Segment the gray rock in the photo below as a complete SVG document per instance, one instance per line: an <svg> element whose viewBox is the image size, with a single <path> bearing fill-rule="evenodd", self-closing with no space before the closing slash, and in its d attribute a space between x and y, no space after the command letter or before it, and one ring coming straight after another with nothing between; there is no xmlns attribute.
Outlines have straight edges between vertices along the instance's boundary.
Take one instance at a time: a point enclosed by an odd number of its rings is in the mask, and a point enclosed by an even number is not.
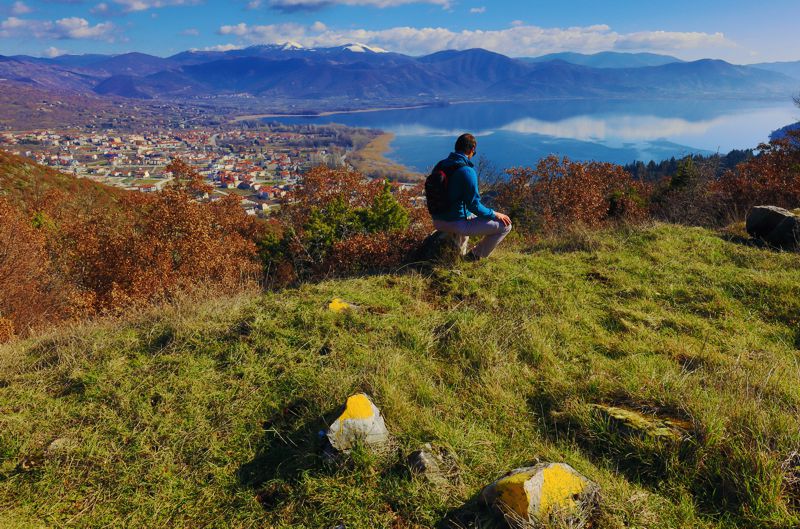
<svg viewBox="0 0 800 529"><path fill-rule="evenodd" d="M447 462L440 452L436 450L430 445L426 443L422 449L412 452L406 459L407 464L411 472L424 478L436 485L442 485L448 482L446 475L452 473Z"/></svg>
<svg viewBox="0 0 800 529"><path fill-rule="evenodd" d="M466 248L461 247L458 243L455 235L439 231L435 231L425 239L418 249L414 260L450 264L457 262L466 251Z"/></svg>
<svg viewBox="0 0 800 529"><path fill-rule="evenodd" d="M796 249L800 240L800 218L792 212L785 209L773 206L754 206L748 214L746 222L746 228L749 235L762 240L775 247L787 249Z"/></svg>
<svg viewBox="0 0 800 529"><path fill-rule="evenodd" d="M56 457L64 455L75 447L75 442L69 438L57 438L48 445L45 451L45 455L48 457Z"/></svg>
<svg viewBox="0 0 800 529"><path fill-rule="evenodd" d="M434 453L430 444L426 444L423 449L412 452L407 458L407 462L413 473L432 475L431 474L441 475L441 457Z"/></svg>
<svg viewBox="0 0 800 529"><path fill-rule="evenodd" d="M325 435L330 446L336 453L346 453L360 443L372 448L384 448L389 440L389 434L380 411L366 394L360 393L349 397L340 415L328 429Z"/></svg>

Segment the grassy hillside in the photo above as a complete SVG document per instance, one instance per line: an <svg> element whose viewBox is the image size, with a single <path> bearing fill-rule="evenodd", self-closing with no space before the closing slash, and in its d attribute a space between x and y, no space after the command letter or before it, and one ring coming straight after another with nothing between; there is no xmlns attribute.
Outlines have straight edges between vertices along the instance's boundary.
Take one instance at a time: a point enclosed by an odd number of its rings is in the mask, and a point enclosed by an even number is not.
<svg viewBox="0 0 800 529"><path fill-rule="evenodd" d="M82 325L0 347L0 527L348 527L495 527L493 517L473 498L480 488L511 468L542 460L566 461L602 485L601 506L592 527L705 528L787 528L800 526L800 364L800 262L796 257L732 243L706 230L659 225L636 231L610 232L500 251L491 260L423 274L414 272L326 282L281 292L175 305L114 322ZM381 456L361 451L342 466L325 465L318 449L318 432L350 393L366 390L383 411L397 450ZM591 404L613 405L682 424L687 436L679 443L635 432L597 414ZM446 486L434 486L406 471L403 456L427 441L448 451L458 471ZM360 310L335 315L325 307L334 296L359 304Z"/></svg>
<svg viewBox="0 0 800 529"><path fill-rule="evenodd" d="M26 208L34 207L44 201L67 197L69 202L66 206L77 210L87 207L109 206L121 194L125 191L88 180L78 178L38 164L27 158L13 155L0 149L0 197L4 197L16 205ZM51 194L60 193L60 197Z"/></svg>

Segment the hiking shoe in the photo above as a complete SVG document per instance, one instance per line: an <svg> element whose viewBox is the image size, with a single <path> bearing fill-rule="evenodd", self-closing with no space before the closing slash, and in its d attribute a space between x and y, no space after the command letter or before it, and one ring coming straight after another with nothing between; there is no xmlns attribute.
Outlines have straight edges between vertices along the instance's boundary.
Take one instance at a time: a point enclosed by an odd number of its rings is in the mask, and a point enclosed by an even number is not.
<svg viewBox="0 0 800 529"><path fill-rule="evenodd" d="M471 252L467 252L463 257L464 262L475 262L479 260L480 260L480 258L470 251Z"/></svg>

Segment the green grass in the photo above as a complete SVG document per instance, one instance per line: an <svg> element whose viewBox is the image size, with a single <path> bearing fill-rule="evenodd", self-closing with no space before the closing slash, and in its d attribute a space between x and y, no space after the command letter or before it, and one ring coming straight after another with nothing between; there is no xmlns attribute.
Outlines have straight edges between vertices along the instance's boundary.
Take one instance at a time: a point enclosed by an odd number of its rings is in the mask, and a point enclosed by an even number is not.
<svg viewBox="0 0 800 529"><path fill-rule="evenodd" d="M115 321L73 326L0 348L0 527L319 527L378 528L434 527L449 520L452 527L496 527L496 520L475 498L483 486L508 470L541 460L566 461L603 487L593 528L788 528L800 526L800 470L791 455L800 448L800 261L796 256L734 244L707 230L658 225L650 228L599 233L542 242L531 248L506 246L489 260L426 273L411 272L323 282L274 293L180 303ZM396 449L380 456L361 450L342 465L324 463L317 435L348 395L367 391L384 413ZM689 424L690 437L679 443L633 432L594 412L599 402ZM434 486L406 471L403 457L427 441L449 452L459 473L447 486ZM360 311L330 314L325 305L335 296L362 306ZM60 438L60 450L46 448Z"/></svg>

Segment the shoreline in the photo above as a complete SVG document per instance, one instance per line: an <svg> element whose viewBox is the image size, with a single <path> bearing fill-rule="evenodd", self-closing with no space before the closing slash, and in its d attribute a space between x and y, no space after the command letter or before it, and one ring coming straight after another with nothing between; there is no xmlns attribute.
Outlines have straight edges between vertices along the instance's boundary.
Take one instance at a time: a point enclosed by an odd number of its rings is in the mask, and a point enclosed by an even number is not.
<svg viewBox="0 0 800 529"><path fill-rule="evenodd" d="M383 107L353 110L326 111L314 113L288 114L280 114L276 113L266 114L257 114L238 116L230 120L231 123L260 119L275 118L308 118L327 117L337 115L368 113L397 110L408 110L430 108L436 106L429 104L421 104L417 105L400 107ZM447 103L450 104L459 104L457 103Z"/></svg>
<svg viewBox="0 0 800 529"><path fill-rule="evenodd" d="M419 182L425 176L407 166L393 160L387 156L392 150L391 143L395 138L395 134L390 132L383 132L360 149L347 155L347 159L355 169L369 176L374 177L375 173L379 173L379 177L389 177L393 180L408 182Z"/></svg>

